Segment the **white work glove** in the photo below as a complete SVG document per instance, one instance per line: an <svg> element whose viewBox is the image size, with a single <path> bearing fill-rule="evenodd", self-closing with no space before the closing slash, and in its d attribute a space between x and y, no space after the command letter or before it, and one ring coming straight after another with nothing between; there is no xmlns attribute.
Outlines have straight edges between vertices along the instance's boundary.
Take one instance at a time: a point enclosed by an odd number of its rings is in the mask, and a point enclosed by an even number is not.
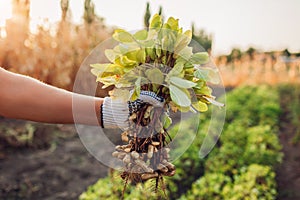
<svg viewBox="0 0 300 200"><path fill-rule="evenodd" d="M101 117L102 124L102 128L116 128L125 129L129 127L129 120L128 122L129 117L132 113L137 112L145 103L149 103L155 107L163 107L164 98L157 96L154 92L148 91L141 91L138 99L134 101L129 101L127 102L123 100L119 99L113 99L109 97L105 97L102 106L100 115Z"/></svg>

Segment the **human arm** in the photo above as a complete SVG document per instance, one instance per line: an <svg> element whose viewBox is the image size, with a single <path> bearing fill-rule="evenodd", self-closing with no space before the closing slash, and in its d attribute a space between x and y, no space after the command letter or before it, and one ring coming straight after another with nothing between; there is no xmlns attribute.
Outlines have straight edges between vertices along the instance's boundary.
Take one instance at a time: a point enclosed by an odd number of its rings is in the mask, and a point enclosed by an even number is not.
<svg viewBox="0 0 300 200"><path fill-rule="evenodd" d="M0 67L0 115L10 118L29 120L38 122L66 124L71 123L91 125L100 125L105 128L125 128L129 125L127 121L130 112L139 108L139 107L143 102L147 102L155 106L162 106L163 99L150 92L142 91L138 100L133 102L120 102L109 97L101 98L78 94L61 89L41 82L33 78L7 71Z"/></svg>
<svg viewBox="0 0 300 200"><path fill-rule="evenodd" d="M101 123L100 110L104 99L83 95L77 94L61 89L48 85L30 77L10 72L5 70L0 67L0 115L10 118L22 119L50 123L59 123L63 124L74 123L72 108L72 98L76 98L76 111L81 115L76 118L76 123L92 125L98 125Z"/></svg>

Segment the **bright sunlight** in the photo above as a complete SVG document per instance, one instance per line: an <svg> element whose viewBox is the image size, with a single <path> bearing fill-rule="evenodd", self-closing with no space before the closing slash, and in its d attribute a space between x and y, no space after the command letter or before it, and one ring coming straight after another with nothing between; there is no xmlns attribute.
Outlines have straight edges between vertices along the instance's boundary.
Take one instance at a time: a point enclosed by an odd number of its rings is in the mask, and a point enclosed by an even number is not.
<svg viewBox="0 0 300 200"><path fill-rule="evenodd" d="M11 1L3 1L1 2L0 11L1 14L0 19L0 27L4 27L5 26L5 22L9 17L10 19L12 14L11 9L12 11L11 5Z"/></svg>

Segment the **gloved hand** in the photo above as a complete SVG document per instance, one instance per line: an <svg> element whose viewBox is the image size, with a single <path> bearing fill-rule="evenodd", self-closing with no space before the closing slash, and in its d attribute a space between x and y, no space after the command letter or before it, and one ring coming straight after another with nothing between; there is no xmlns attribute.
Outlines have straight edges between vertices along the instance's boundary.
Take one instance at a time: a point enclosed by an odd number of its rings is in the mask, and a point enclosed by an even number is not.
<svg viewBox="0 0 300 200"><path fill-rule="evenodd" d="M120 99L113 99L109 97L105 97L102 106L100 115L101 117L102 124L102 128L118 128L125 129L129 127L129 123L128 121L129 117L132 113L136 112L142 107L144 103L148 103L154 106L155 107L163 107L164 98L157 96L154 92L148 91L141 91L138 99L134 101L130 101L126 102Z"/></svg>

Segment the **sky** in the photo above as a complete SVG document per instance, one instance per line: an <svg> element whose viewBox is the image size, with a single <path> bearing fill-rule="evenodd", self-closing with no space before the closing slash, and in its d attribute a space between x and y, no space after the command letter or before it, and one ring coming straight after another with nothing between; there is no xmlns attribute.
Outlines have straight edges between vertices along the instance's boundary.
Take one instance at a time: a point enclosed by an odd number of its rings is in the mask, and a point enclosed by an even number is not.
<svg viewBox="0 0 300 200"><path fill-rule="evenodd" d="M245 50L251 46L265 51L274 50L282 50L286 48L293 52L300 52L300 0L200 0L125 0L93 0L96 7L96 13L105 19L105 23L109 26L116 26L131 31L138 30L143 28L143 18L147 2L150 2L150 6L152 14L156 13L161 5L163 8L163 13L166 19L171 16L179 19L179 23L185 30L190 29L193 21L197 29L204 29L213 35L213 53L218 54L229 53L231 49L236 47ZM43 18L48 18L50 22L57 22L60 18L60 0L31 0L31 10L32 26L41 22ZM72 13L72 18L75 23L82 23L83 5L84 0L70 0L70 6ZM0 26L3 26L5 19L10 16L10 0L0 0Z"/></svg>

